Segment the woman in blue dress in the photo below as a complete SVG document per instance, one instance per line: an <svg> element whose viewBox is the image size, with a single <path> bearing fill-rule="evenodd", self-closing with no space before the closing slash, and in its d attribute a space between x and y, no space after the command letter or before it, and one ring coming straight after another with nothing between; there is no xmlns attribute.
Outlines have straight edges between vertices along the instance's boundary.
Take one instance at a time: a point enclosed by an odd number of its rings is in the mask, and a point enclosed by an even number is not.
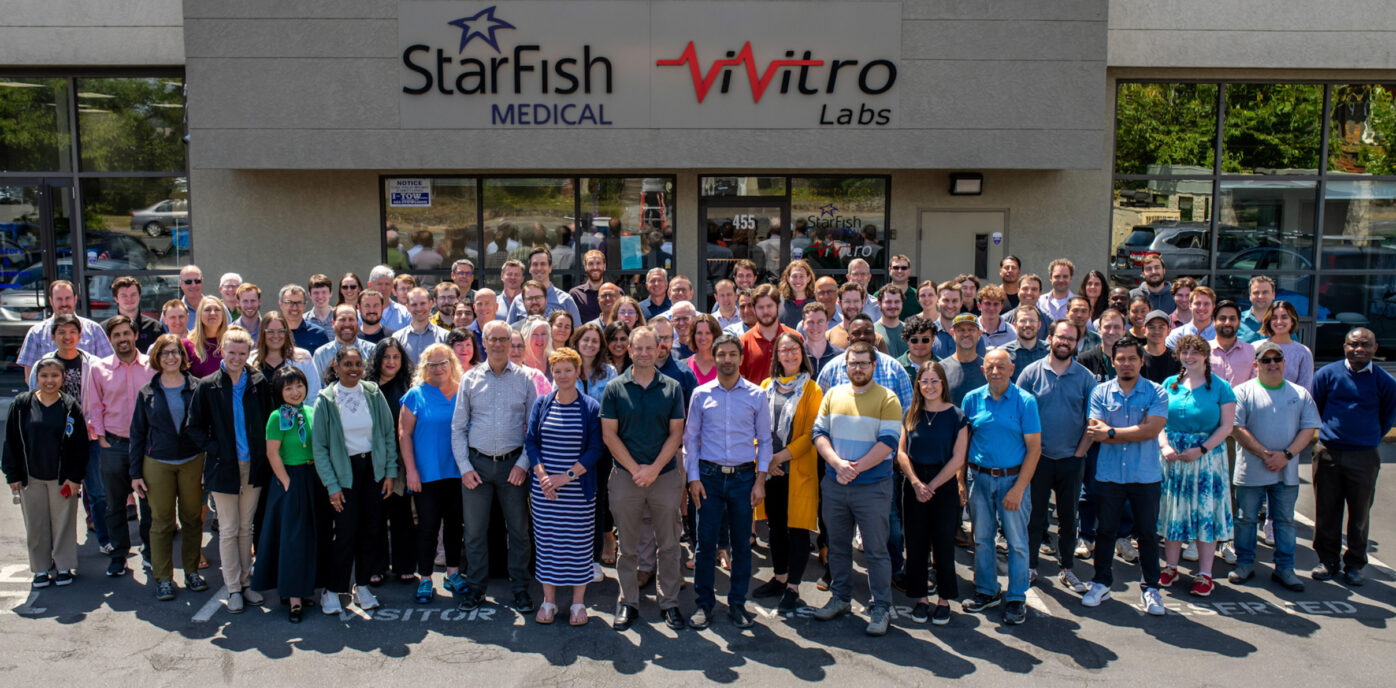
<svg viewBox="0 0 1396 688"><path fill-rule="evenodd" d="M1228 466L1225 443L1233 428L1236 398L1229 384L1211 372L1209 360L1210 345L1199 335L1186 335L1177 342L1176 353L1182 366L1182 372L1165 380L1163 385L1169 397L1169 413L1164 433L1160 434L1163 476L1159 518L1160 534L1166 539L1165 564L1160 577L1160 587L1169 587L1178 577L1177 565L1183 548L1190 542L1196 543L1200 557L1198 572L1190 593L1197 596L1209 596L1213 589L1212 566L1217 543L1233 538Z"/></svg>
<svg viewBox="0 0 1396 688"><path fill-rule="evenodd" d="M556 595L558 586L573 586L569 622L575 626L585 625L589 619L584 599L586 585L593 579L596 480L592 470L602 454L602 444L599 402L578 392L577 381L582 359L573 349L564 348L551 353L548 363L558 390L536 399L530 412L524 446L532 472L531 488L535 549L536 578L543 585L544 599L537 612L536 621L543 624L553 623L557 613Z"/></svg>

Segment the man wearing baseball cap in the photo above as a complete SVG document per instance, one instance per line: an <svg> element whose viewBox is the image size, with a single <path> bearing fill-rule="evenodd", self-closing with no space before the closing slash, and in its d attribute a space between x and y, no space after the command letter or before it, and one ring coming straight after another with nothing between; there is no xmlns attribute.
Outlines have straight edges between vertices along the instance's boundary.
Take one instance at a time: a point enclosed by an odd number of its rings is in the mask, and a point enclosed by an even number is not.
<svg viewBox="0 0 1396 688"><path fill-rule="evenodd" d="M1167 336L1172 327L1170 315L1162 310L1153 310L1145 318L1146 348L1141 376L1157 384L1162 384L1164 380L1180 372L1182 365L1166 345Z"/></svg>
<svg viewBox="0 0 1396 688"><path fill-rule="evenodd" d="M952 355L941 360L945 373L945 383L949 387L953 404L960 406L964 397L969 391L985 385L987 381L982 370L983 360L978 349L981 341L982 331L976 316L968 313L960 313L953 318L951 329L955 344L955 350Z"/></svg>

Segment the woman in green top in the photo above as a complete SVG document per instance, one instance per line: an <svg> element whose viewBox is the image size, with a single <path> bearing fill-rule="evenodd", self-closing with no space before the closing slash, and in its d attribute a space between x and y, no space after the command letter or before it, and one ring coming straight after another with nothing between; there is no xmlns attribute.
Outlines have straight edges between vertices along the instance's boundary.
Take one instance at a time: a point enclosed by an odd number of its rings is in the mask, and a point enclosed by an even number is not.
<svg viewBox="0 0 1396 688"><path fill-rule="evenodd" d="M280 595L289 599L289 619L293 624L301 621L303 600L313 596L317 580L317 559L324 557L320 533L328 533L329 524L320 507L325 504L324 489L315 471L311 440L312 408L304 405L308 384L304 372L293 366L283 366L276 371L272 385L274 396L283 403L271 414L266 429L267 457L275 478L271 483L257 554L258 558L251 584L254 590L277 589Z"/></svg>

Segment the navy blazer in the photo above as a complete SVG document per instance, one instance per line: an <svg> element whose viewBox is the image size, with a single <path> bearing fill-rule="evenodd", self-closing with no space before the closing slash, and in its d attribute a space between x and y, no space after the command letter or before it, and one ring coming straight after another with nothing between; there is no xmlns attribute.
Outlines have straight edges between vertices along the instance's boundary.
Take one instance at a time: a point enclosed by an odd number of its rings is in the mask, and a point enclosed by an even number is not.
<svg viewBox="0 0 1396 688"><path fill-rule="evenodd" d="M602 456L603 444L600 420L600 404L594 399L578 392L582 407L583 424L582 428L583 448L581 455L575 460L587 470L578 480L587 499L593 499L596 493L597 485L595 466ZM530 464L530 473L541 461L541 426L556 398L555 391L536 399L529 413L524 444L524 448Z"/></svg>

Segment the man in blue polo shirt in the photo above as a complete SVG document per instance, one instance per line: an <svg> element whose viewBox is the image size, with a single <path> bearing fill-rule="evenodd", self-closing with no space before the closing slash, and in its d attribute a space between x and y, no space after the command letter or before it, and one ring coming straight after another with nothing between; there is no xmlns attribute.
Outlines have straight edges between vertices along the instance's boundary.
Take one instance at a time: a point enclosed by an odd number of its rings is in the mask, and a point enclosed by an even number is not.
<svg viewBox="0 0 1396 688"><path fill-rule="evenodd" d="M1163 429L1168 416L1168 396L1162 387L1140 376L1145 354L1144 342L1128 335L1115 344L1112 357L1117 377L1097 386L1091 395L1087 437L1100 445L1095 478L1098 484L1099 512L1098 533L1116 532L1126 499L1132 504L1134 531L1139 543L1139 563L1143 573L1142 602L1150 615L1163 615L1165 611L1158 589L1159 569L1157 528L1162 474L1157 436ZM1093 607L1108 599L1113 581L1113 550L1104 546L1095 548L1095 573L1091 587L1082 598L1083 605Z"/></svg>
<svg viewBox="0 0 1396 688"><path fill-rule="evenodd" d="M994 538L1001 527L1008 542L1009 582L1003 621L1010 626L1026 621L1025 596L1029 583L1027 524L1031 505L1028 489L1041 452L1041 425L1037 402L1031 395L1011 382L1013 366L1007 353L997 349L984 356L983 371L988 384L966 393L962 407L973 431L967 458L973 479L969 499L976 548L974 561L975 595L962 606L966 612L974 613L996 606L1006 599L997 579L997 566Z"/></svg>

